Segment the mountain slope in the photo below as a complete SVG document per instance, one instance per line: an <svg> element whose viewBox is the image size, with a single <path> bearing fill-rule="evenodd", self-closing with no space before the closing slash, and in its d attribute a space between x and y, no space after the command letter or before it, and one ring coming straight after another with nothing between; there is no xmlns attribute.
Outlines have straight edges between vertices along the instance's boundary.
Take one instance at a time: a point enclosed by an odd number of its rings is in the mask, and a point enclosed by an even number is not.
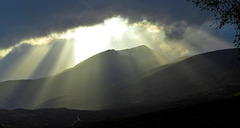
<svg viewBox="0 0 240 128"><path fill-rule="evenodd" d="M223 99L240 92L240 63L237 57L238 51L235 49L230 49L228 50L224 50L212 52L207 53L191 57L183 61L176 63L165 65L154 69L144 73L136 78L120 82L113 86L101 86L98 91L102 89L104 91L98 101L101 103L105 102L110 104L103 107L108 109L117 108L123 108L144 106L147 107L151 106L150 110L159 109L159 107L164 108L188 104L192 104L213 101ZM53 102L67 102L62 98L50 100L45 103L47 105Z"/></svg>
<svg viewBox="0 0 240 128"><path fill-rule="evenodd" d="M117 106L124 106L124 104L133 104L134 106L145 105L153 105L170 106L182 104L191 104L210 101L227 98L227 97L239 92L240 92L240 62L237 58L238 53L237 49L230 49L228 50L224 50L212 52L207 53L191 57L185 60L178 63L172 64L166 68L163 69L139 78L135 80L121 84L121 86L114 86L114 90L115 100L119 101ZM125 99L131 99L127 101Z"/></svg>
<svg viewBox="0 0 240 128"><path fill-rule="evenodd" d="M217 100L226 98L240 92L240 63L237 57L238 53L237 49L228 49L196 55L180 62L164 65L147 71L139 69L137 61L132 58L134 54L125 51L122 53L112 50L96 55L73 68L66 71L56 76L36 80L14 81L5 82L0 84L0 96L5 98L5 102L1 101L3 107L10 108L13 106L16 108L44 108L48 107L55 108L63 107L88 110L105 109L127 108L143 106L151 107L152 112L156 108L165 108L187 104L192 104ZM150 62L146 61L150 66L153 62L150 58Z"/></svg>
<svg viewBox="0 0 240 128"><path fill-rule="evenodd" d="M110 104L112 104L105 100L106 88L115 84L123 80L138 76L142 72L159 66L164 64L168 62L166 58L158 54L145 46L140 46L138 47L121 51L109 50L94 56L77 65L73 68L67 70L57 75L45 78L35 80L13 81L9 81L0 83L0 95L2 108L25 108L48 107L65 107L81 109L99 109L104 108ZM122 54L127 51L132 54Z"/></svg>

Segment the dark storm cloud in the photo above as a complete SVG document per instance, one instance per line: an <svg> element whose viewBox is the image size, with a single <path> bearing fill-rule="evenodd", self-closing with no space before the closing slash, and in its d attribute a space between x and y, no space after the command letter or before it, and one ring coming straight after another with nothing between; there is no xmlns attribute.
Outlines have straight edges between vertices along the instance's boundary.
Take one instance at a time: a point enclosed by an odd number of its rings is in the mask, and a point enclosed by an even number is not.
<svg viewBox="0 0 240 128"><path fill-rule="evenodd" d="M12 46L20 41L33 37L37 37L44 36L53 32L61 32L67 29L79 26L88 26L96 24L102 22L104 19L120 15L121 17L128 18L130 22L135 22L140 21L144 19L162 24L168 25L172 24L176 22L183 21L190 25L199 25L209 18L208 14L199 11L199 9L184 0L114 0L0 0L0 48L6 48Z"/></svg>
<svg viewBox="0 0 240 128"><path fill-rule="evenodd" d="M164 30L166 37L166 39L170 39L173 40L171 39L179 40L183 39L185 34L185 31L187 27L187 25L183 23L175 23L171 25L165 27Z"/></svg>

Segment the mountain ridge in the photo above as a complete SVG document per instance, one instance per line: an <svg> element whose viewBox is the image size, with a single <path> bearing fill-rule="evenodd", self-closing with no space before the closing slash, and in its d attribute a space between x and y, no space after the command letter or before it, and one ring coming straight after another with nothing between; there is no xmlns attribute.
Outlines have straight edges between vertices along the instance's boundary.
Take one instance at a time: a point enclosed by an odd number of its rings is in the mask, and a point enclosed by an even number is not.
<svg viewBox="0 0 240 128"><path fill-rule="evenodd" d="M77 68L81 67L81 73L83 77L78 74L80 71L73 69L60 75L47 78L29 81L22 81L19 83L15 81L18 85L15 85L15 90L9 100L17 100L16 104L20 104L20 101L29 101L33 108L45 108L50 107L54 108L65 107L76 109L89 110L114 109L141 106L160 106L164 108L176 106L183 104L191 104L212 101L225 98L234 94L240 92L240 83L239 79L240 73L240 66L239 61L237 58L237 49L229 49L227 50L215 51L194 56L182 61L154 68L145 72L131 72L132 68L136 69L137 66L131 62L135 59L119 55L115 50L106 51L104 54L108 54L101 57L101 54L95 56L94 62L89 59L85 62L85 67L80 64ZM1 91L3 88L10 92L11 88L4 83L0 83L0 95L7 95L6 91ZM23 108L28 108L29 103L23 104ZM118 60L112 64L112 59ZM121 73L116 75L114 72ZM124 73L127 73L127 78ZM101 64L100 68L97 67ZM127 67L122 67L124 65Z"/></svg>
<svg viewBox="0 0 240 128"><path fill-rule="evenodd" d="M32 80L17 81L3 82L0 84L0 97L1 95L1 91L3 96L9 97L5 95L11 95L10 100L15 101L19 104L24 104L21 106L28 108L32 108L37 105L36 102L43 102L49 99L57 99L55 98L71 95L70 98L77 100L88 106L89 102L82 97L87 97L88 94L100 95L98 91L104 89L106 85L110 86L127 78L130 78L144 71L148 68L153 68L161 65L155 56L155 52L146 47L143 49L148 49L147 52L139 52L135 55L140 56L146 54L149 58L145 59L144 63L139 63L138 60L141 57L121 55L120 56L119 51L112 50L108 50L91 57L79 64L74 67L64 71L64 72L49 77ZM99 96L90 96L89 100L94 100L100 104L102 103L95 98ZM136 51L141 51L141 47L132 48ZM21 95L19 92L20 91L26 92ZM84 107L81 109L91 109L88 107ZM10 90L6 92L3 92L1 90ZM13 87L6 86L10 84ZM26 101L34 103L30 103L25 103ZM82 106L81 103L76 106ZM146 68L142 67L149 66ZM89 106L95 106L91 105ZM96 106L100 105L95 105Z"/></svg>

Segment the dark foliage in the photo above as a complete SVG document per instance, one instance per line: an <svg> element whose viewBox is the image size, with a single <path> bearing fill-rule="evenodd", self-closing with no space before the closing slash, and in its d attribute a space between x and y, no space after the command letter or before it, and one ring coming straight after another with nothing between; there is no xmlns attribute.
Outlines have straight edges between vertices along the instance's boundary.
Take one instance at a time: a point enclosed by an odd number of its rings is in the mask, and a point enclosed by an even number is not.
<svg viewBox="0 0 240 128"><path fill-rule="evenodd" d="M239 23L240 17L240 1L238 0L188 0L186 1L191 2L194 4L202 10L212 11L213 12L216 19L216 24L217 22L218 26L217 28L221 29L223 26L227 24L234 25L234 27L236 31L235 38L234 42L236 47L240 48L240 21Z"/></svg>

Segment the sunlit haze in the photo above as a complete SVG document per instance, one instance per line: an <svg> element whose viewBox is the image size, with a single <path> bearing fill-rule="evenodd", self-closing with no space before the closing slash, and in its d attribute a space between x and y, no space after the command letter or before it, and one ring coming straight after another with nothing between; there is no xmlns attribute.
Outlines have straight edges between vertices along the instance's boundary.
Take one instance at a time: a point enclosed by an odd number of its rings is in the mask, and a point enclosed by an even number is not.
<svg viewBox="0 0 240 128"><path fill-rule="evenodd" d="M0 50L0 59L7 59L16 53L22 56L15 60L19 65L9 65L5 70L6 73L3 73L1 79L5 80L10 79L35 78L58 73L68 68L72 67L90 57L96 54L109 49L114 49L119 50L134 47L141 45L145 45L170 59L175 59L179 57L192 55L213 50L232 47L230 43L213 36L204 30L205 26L203 25L201 29L193 27L186 27L184 31L185 35L177 40L168 38L166 31L173 31L174 27L170 26L167 26L145 20L139 22L131 23L127 19L117 16L105 20L101 23L91 26L81 26L69 29L66 31L59 33L52 33L46 36L24 40L7 49ZM49 67L43 66L43 61L52 66ZM28 68L27 72L22 68L27 66ZM44 73L35 73L39 70ZM44 68L45 70L40 70L40 68ZM29 61L33 62L30 65Z"/></svg>
<svg viewBox="0 0 240 128"><path fill-rule="evenodd" d="M143 128L160 127L201 127L236 126L240 124L236 117L240 115L240 58L240 49L239 18L240 0L234 0L113 0L0 0L0 124L0 128L56 128L60 127L69 128L106 128L115 127L122 128L139 127Z"/></svg>
<svg viewBox="0 0 240 128"><path fill-rule="evenodd" d="M118 18L110 18L112 19L105 20L104 23L95 26L87 27L81 27L69 30L60 38L73 39L75 43L75 55L76 63L78 63L97 53L101 52L109 48L109 41L113 38L121 38L123 34L123 33L127 31L127 22L122 19Z"/></svg>

